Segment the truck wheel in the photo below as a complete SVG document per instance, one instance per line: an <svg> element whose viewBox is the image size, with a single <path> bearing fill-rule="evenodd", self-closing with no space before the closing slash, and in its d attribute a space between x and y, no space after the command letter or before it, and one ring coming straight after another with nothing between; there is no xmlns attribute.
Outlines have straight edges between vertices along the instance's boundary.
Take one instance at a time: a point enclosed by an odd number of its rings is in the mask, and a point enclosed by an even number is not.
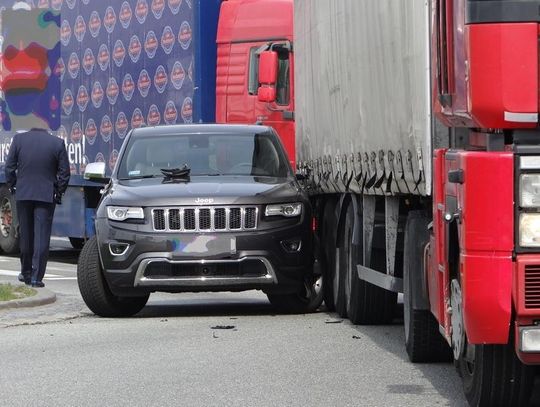
<svg viewBox="0 0 540 407"><path fill-rule="evenodd" d="M336 267L335 260L336 225L337 222L335 214L335 200L330 199L325 203L323 217L321 244L321 265L324 282L323 286L324 300L327 310L331 312L335 311L333 289L333 281Z"/></svg>
<svg viewBox="0 0 540 407"><path fill-rule="evenodd" d="M345 271L342 267L343 260L347 257L347 251L345 245L343 244L339 247L335 247L333 259L335 264L332 282L334 305L335 312L342 318L347 318L347 299L345 289L347 276Z"/></svg>
<svg viewBox="0 0 540 407"><path fill-rule="evenodd" d="M131 316L139 312L146 304L150 294L139 297L119 297L112 294L103 275L99 258L97 240L95 235L85 244L80 254L77 269L77 276L79 288L83 299L90 310L101 317L124 317Z"/></svg>
<svg viewBox="0 0 540 407"><path fill-rule="evenodd" d="M281 313L300 314L311 313L317 310L322 304L324 295L322 282L324 277L315 275L307 278L302 289L298 293L288 294L267 294L267 296L272 305Z"/></svg>
<svg viewBox="0 0 540 407"><path fill-rule="evenodd" d="M437 322L429 309L415 309L413 298L417 298L423 294L417 292L417 287L410 276L417 273L424 273L423 265L424 249L429 241L429 234L428 227L429 219L425 211L411 211L408 215L405 230L404 244L403 289L405 342L407 353L411 362L419 363L426 362L450 362L452 357L451 349L439 332Z"/></svg>
<svg viewBox="0 0 540 407"><path fill-rule="evenodd" d="M344 277L344 287L346 303L346 312L350 321L354 324L382 324L389 323L393 318L397 300L397 294L386 290L360 279L357 270L357 265L362 263L362 245L354 245L352 241L353 237L354 217L353 206L349 205L347 209L344 236L343 255L340 259L340 265L341 273ZM382 259L383 270L385 266L385 257L374 253L374 260Z"/></svg>
<svg viewBox="0 0 540 407"><path fill-rule="evenodd" d="M2 187L0 190L0 247L5 254L15 254L19 252L19 238L17 229L16 206L15 200L7 187Z"/></svg>
<svg viewBox="0 0 540 407"><path fill-rule="evenodd" d="M474 407L487 406L524 406L528 405L533 386L535 371L533 366L524 365L517 357L512 339L507 345L471 345L467 343L467 347L457 362L459 372L462 379L465 395L470 405ZM512 330L510 337L514 336Z"/></svg>
<svg viewBox="0 0 540 407"><path fill-rule="evenodd" d="M71 244L74 249L76 249L81 250L83 247L85 243L86 239L82 238L73 237L69 237L70 244Z"/></svg>

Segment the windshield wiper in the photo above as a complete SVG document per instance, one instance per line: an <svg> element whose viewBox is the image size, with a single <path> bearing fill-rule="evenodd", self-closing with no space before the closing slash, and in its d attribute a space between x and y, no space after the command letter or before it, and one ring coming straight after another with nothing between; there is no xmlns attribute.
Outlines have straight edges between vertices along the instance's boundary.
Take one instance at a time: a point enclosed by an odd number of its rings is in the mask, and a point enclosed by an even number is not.
<svg viewBox="0 0 540 407"><path fill-rule="evenodd" d="M147 174L149 175L141 175L129 177L123 178L119 178L120 181L129 180L142 179L149 178L153 178L159 176L157 175Z"/></svg>

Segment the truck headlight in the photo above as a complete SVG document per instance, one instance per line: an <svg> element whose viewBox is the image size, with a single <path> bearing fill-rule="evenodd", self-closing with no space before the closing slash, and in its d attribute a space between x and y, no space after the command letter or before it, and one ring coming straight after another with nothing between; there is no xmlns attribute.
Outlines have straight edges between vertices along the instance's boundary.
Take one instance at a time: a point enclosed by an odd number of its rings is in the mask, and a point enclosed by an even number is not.
<svg viewBox="0 0 540 407"><path fill-rule="evenodd" d="M520 206L523 208L533 208L540 207L540 174L522 174L520 177Z"/></svg>
<svg viewBox="0 0 540 407"><path fill-rule="evenodd" d="M278 216L293 217L301 215L302 211L302 203L285 203L282 204L267 205L265 211L265 216Z"/></svg>
<svg viewBox="0 0 540 407"><path fill-rule="evenodd" d="M108 219L116 221L123 221L127 219L144 219L144 213L142 207L126 207L112 206L108 206L107 211Z"/></svg>
<svg viewBox="0 0 540 407"><path fill-rule="evenodd" d="M540 214L536 213L521 213L519 220L519 242L520 246L525 247L540 247Z"/></svg>

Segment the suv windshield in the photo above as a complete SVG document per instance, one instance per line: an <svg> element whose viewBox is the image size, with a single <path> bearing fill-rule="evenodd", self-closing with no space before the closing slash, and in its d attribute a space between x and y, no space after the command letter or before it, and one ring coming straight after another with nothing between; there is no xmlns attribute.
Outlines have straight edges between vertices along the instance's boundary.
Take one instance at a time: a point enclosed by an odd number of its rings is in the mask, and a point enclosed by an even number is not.
<svg viewBox="0 0 540 407"><path fill-rule="evenodd" d="M125 179L158 176L162 176L161 169L182 168L185 164L191 171L190 175L242 175L280 177L286 177L291 174L289 164L285 154L275 135L267 133L263 134L209 134L149 135L141 136L135 135L131 137L121 159L117 175L118 179Z"/></svg>

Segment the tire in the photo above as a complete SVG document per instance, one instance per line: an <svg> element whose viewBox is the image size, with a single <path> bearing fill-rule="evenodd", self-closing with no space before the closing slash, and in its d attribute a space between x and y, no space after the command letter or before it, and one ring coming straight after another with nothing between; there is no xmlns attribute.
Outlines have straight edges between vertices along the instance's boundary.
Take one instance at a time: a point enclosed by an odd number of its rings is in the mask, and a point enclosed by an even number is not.
<svg viewBox="0 0 540 407"><path fill-rule="evenodd" d="M343 244L339 247L334 247L334 264L335 264L332 282L334 305L335 312L342 318L347 318L347 299L345 290L346 280L346 274L341 266L343 259L347 254Z"/></svg>
<svg viewBox="0 0 540 407"><path fill-rule="evenodd" d="M344 292L346 313L350 321L354 324L385 324L391 322L393 318L397 300L397 293L391 292L360 279L357 270L357 265L362 263L362 244L356 245L352 244L354 221L354 210L351 203L347 208L344 232L343 254L340 258L340 273L343 277L343 286ZM375 255L374 260L381 258L384 270L385 264L385 257L383 252L383 255Z"/></svg>
<svg viewBox="0 0 540 407"><path fill-rule="evenodd" d="M83 247L86 241L87 240L83 238L69 237L70 244L71 244L74 249L76 249L81 250Z"/></svg>
<svg viewBox="0 0 540 407"><path fill-rule="evenodd" d="M103 275L100 263L96 236L94 236L85 244L80 254L77 269L77 276L79 288L83 299L89 309L97 315L103 317L127 317L138 313L146 304L150 294L138 297L119 297L112 294Z"/></svg>
<svg viewBox="0 0 540 407"><path fill-rule="evenodd" d="M19 251L19 238L17 228L18 222L16 212L16 202L13 196L5 186L0 189L0 249L7 254L17 254Z"/></svg>
<svg viewBox="0 0 540 407"><path fill-rule="evenodd" d="M457 362L458 369L462 380L465 395L471 407L528 406L533 386L535 371L534 366L524 365L518 358L515 352L513 341L511 339L507 345L466 345L474 348L474 361L466 361L462 355ZM512 329L510 337L514 334Z"/></svg>
<svg viewBox="0 0 540 407"><path fill-rule="evenodd" d="M417 363L434 362L450 362L452 358L451 348L439 332L437 322L430 310L420 309L415 309L412 299L423 294L417 292L410 274L417 273L424 273L423 265L424 249L429 242L430 235L428 229L429 218L424 211L411 211L408 215L405 228L403 277L404 289L404 318L405 344L407 353L411 362Z"/></svg>
<svg viewBox="0 0 540 407"><path fill-rule="evenodd" d="M327 201L324 207L323 215L322 234L321 238L322 246L320 252L322 273L324 282L323 286L324 302L328 311L332 312L335 311L333 288L333 281L335 273L335 256L336 228L337 220L335 214L335 200L332 199Z"/></svg>
<svg viewBox="0 0 540 407"><path fill-rule="evenodd" d="M292 314L302 314L315 312L321 305L324 297L323 286L323 277L314 275L307 278L305 283L305 287L297 293L287 294L267 294L268 299L277 311L281 313Z"/></svg>

